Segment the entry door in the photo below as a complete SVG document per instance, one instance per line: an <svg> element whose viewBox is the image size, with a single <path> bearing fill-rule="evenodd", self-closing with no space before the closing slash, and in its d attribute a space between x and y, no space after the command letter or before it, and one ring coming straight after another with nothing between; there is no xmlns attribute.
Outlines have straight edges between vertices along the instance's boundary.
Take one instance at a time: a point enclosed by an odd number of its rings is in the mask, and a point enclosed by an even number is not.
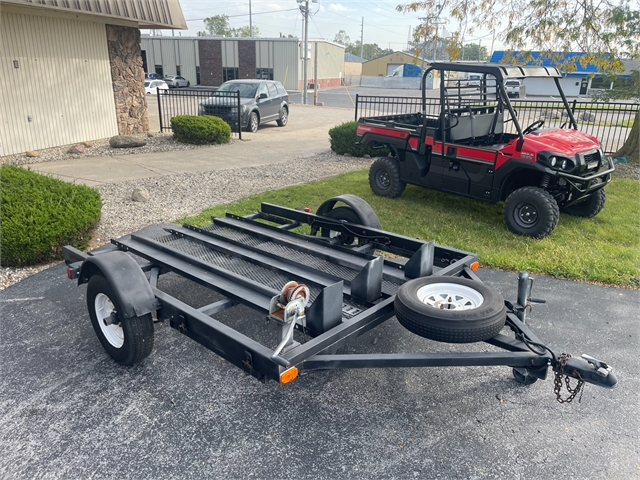
<svg viewBox="0 0 640 480"><path fill-rule="evenodd" d="M588 87L588 82L587 78L583 78L581 81L579 94L582 95L586 95Z"/></svg>

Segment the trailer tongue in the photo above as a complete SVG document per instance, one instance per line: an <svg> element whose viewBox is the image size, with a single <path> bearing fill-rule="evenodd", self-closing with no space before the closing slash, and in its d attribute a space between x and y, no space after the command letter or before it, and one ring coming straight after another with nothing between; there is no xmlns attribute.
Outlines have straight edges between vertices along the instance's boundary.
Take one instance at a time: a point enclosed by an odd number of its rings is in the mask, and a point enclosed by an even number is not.
<svg viewBox="0 0 640 480"><path fill-rule="evenodd" d="M153 349L153 320L163 321L260 380L293 381L300 371L318 369L458 366L510 366L517 381L527 385L546 378L549 367L555 372L555 391L559 402L570 402L587 382L611 389L618 383L608 364L588 356L578 359L565 354L557 356L526 326L526 309L535 299L530 298L532 279L524 272L519 273L517 303L505 302L500 293L483 284L474 272L479 265L475 254L382 231L376 215L366 202L349 194L327 200L316 213L263 203L259 212L243 217L228 214L207 227L177 226L154 238L135 234L113 241L109 251L89 255L70 247L64 248L69 278L78 278L78 284L87 283L87 305L94 329L105 350L118 362L127 366L142 361ZM395 316L406 329L423 337L447 343L483 343L493 345L496 351L424 353L340 354L336 350ZM240 304L265 314L265 329L275 330L277 342L269 346L214 318ZM222 299L197 308L159 289L159 278L170 271L222 295ZM562 389L566 387L570 395L563 400ZM569 378L579 381L573 388ZM145 261L140 265L132 255Z"/></svg>

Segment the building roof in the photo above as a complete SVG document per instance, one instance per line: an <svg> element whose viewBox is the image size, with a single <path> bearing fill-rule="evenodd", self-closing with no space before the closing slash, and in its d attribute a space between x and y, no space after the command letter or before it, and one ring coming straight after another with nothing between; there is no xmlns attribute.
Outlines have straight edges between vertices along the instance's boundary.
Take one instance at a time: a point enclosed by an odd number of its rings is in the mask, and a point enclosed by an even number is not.
<svg viewBox="0 0 640 480"><path fill-rule="evenodd" d="M188 29L178 0L88 0L81 1L77 0L1 0L0 4L49 10L54 10L60 12L73 13L105 18L112 18L136 23L139 28L164 29Z"/></svg>
<svg viewBox="0 0 640 480"><path fill-rule="evenodd" d="M363 63L367 61L367 60L363 58L353 54L347 52L347 53L344 54L344 61L346 62L359 63Z"/></svg>
<svg viewBox="0 0 640 480"><path fill-rule="evenodd" d="M581 64L579 59L586 55L582 52L569 52L565 53L557 52L552 52L550 56L538 51L526 52L534 58L526 62L519 61L515 62L520 65L535 66L552 67L556 68L565 75L578 75L583 76L587 74L594 74L598 73L598 69L596 65L592 63ZM511 63L504 59L509 55L514 58L518 58L521 52L515 51L511 52L503 51L496 51L491 55L490 63ZM575 62L575 70L569 73L565 72L563 65Z"/></svg>

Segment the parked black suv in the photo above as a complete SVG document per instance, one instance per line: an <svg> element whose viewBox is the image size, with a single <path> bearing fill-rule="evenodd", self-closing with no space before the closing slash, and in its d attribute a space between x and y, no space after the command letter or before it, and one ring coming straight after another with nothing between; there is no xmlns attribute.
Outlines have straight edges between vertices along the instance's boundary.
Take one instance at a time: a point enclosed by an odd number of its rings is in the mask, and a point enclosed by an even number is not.
<svg viewBox="0 0 640 480"><path fill-rule="evenodd" d="M213 96L199 104L199 115L214 115L223 119L237 130L240 121L239 127L251 132L256 132L261 124L275 120L279 126L284 126L288 123L289 110L288 101L289 95L280 82L276 81L257 80L233 80L223 83ZM238 105L233 103L232 98L223 95L238 91L240 95L240 112L238 112Z"/></svg>

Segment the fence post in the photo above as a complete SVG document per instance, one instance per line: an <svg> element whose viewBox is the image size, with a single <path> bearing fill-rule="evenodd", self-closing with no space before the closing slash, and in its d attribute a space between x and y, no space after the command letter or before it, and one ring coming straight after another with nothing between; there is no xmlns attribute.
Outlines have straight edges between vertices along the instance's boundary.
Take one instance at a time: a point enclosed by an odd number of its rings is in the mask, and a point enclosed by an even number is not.
<svg viewBox="0 0 640 480"><path fill-rule="evenodd" d="M357 123L358 119L358 100L359 96L356 92L355 112L355 120Z"/></svg>
<svg viewBox="0 0 640 480"><path fill-rule="evenodd" d="M158 106L159 121L160 129L160 134L163 130L163 116L162 111L160 97L160 93L161 91L158 87L156 90Z"/></svg>
<svg viewBox="0 0 640 480"><path fill-rule="evenodd" d="M238 122L238 128L239 140L242 140L242 136L241 113L241 109L240 92L238 89L235 93L237 97L237 102Z"/></svg>

